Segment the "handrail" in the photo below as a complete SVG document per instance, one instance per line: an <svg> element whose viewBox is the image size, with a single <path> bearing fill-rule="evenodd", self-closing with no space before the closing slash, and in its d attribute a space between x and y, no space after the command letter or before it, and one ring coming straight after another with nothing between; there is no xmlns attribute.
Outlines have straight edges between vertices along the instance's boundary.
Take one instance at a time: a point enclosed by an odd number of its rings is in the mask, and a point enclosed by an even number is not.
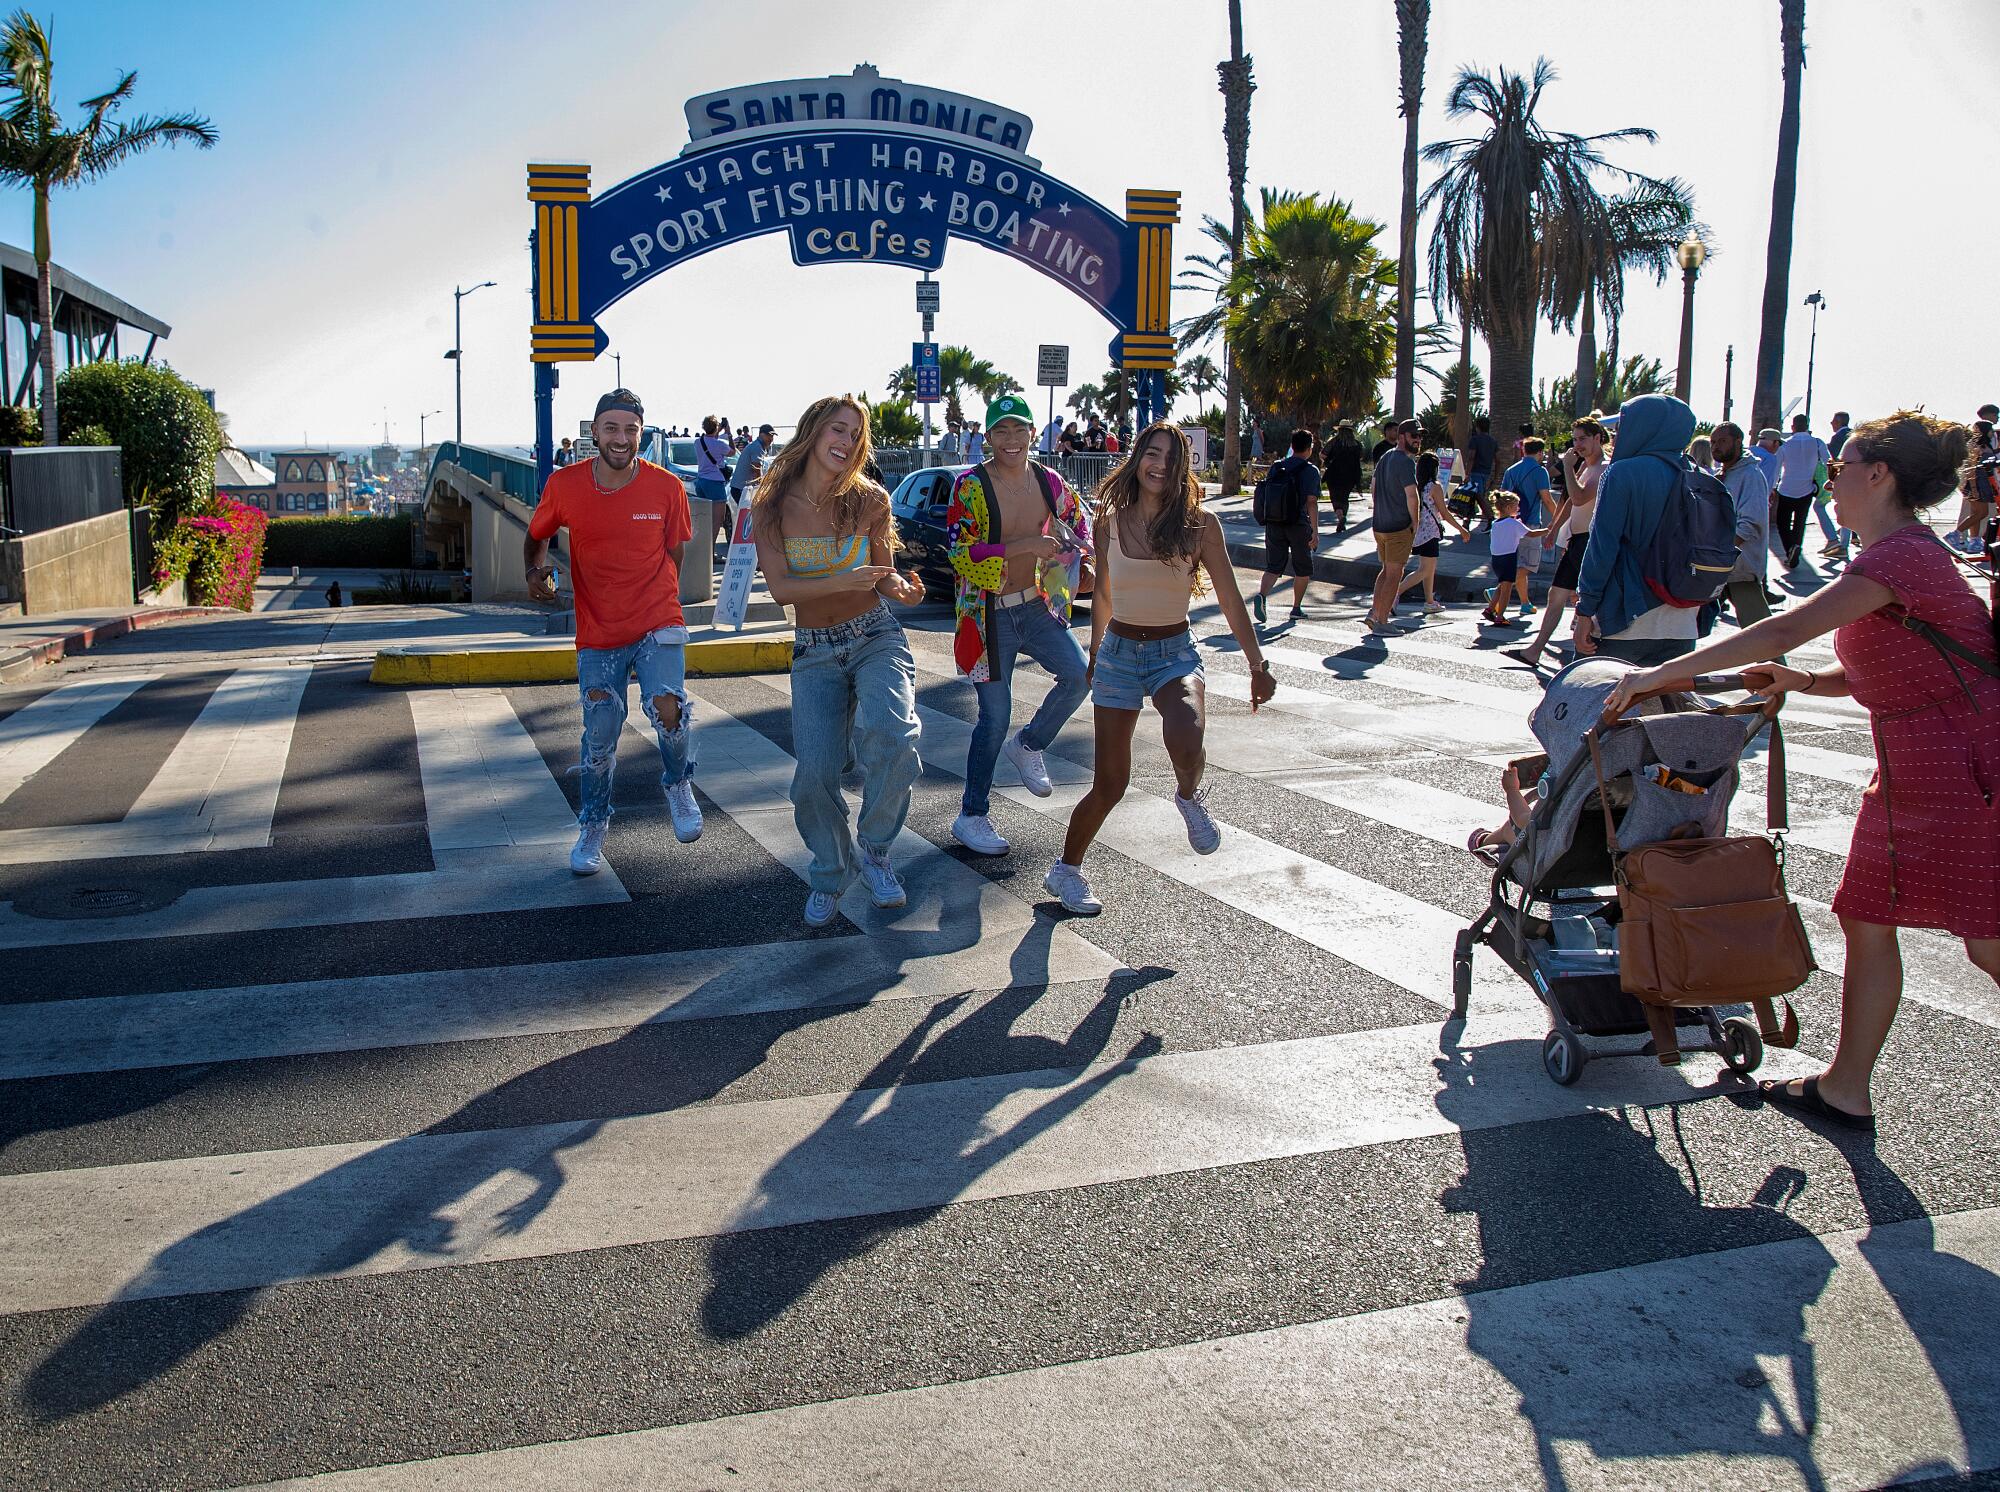
<svg viewBox="0 0 2000 1492"><path fill-rule="evenodd" d="M493 448L445 441L438 444L425 485L426 494L434 486L438 469L442 464L453 464L491 486L501 490L532 508L539 502L539 487L535 462L525 448Z"/></svg>

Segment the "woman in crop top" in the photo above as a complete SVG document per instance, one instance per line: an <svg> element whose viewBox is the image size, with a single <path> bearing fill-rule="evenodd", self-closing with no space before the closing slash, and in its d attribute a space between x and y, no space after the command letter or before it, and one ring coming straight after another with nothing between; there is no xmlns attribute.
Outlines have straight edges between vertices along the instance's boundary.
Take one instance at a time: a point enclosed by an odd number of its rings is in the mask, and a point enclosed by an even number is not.
<svg viewBox="0 0 2000 1492"><path fill-rule="evenodd" d="M1537 637L1525 647L1505 650L1508 655L1537 668L1567 607L1574 603L1605 462L1605 448L1609 432L1596 418L1579 418L1573 426L1573 445L1559 458L1565 496L1549 520L1550 529L1565 546L1552 580Z"/></svg>
<svg viewBox="0 0 2000 1492"><path fill-rule="evenodd" d="M1129 784L1134 729L1145 700L1151 698L1162 719L1163 739L1177 778L1176 805L1185 821L1191 847L1199 854L1213 853L1221 838L1199 786L1204 764L1205 685L1203 667L1188 625L1189 605L1205 569L1229 626L1249 664L1252 709L1271 698L1276 686L1238 588L1219 523L1201 509L1201 488L1192 474L1189 441L1175 425L1158 421L1140 434L1130 458L1114 470L1099 489L1096 587L1092 598L1090 664L1096 736L1093 785L1073 810L1062 853L1043 883L1069 911L1092 916L1103 909L1079 868L1088 845Z"/></svg>
<svg viewBox="0 0 2000 1492"><path fill-rule="evenodd" d="M913 784L920 771L914 663L902 626L884 605L884 598L906 605L921 603L924 591L916 576L895 571L888 493L862 475L870 447L866 412L845 396L817 400L801 417L794 438L776 457L756 491L751 522L760 564L773 599L793 608L795 628L791 674L794 775L790 790L796 825L812 856L804 921L815 929L833 921L839 897L858 875L878 908L903 906L907 895L889 863L888 851L907 818ZM851 829L840 780L850 756L865 778L857 832Z"/></svg>

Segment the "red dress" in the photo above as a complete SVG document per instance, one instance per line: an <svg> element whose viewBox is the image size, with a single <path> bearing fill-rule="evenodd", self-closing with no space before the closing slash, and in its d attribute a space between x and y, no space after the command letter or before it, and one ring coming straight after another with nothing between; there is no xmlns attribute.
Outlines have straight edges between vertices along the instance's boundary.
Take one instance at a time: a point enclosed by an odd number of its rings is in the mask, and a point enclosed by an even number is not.
<svg viewBox="0 0 2000 1492"><path fill-rule="evenodd" d="M1963 687L1932 642L1899 624L1892 606L1838 628L1834 644L1854 697L1870 711L1878 768L1863 798L1845 873L1833 903L1834 912L1868 923L1942 929L1960 937L2000 938L2000 681L1954 658ZM1914 523L1870 544L1848 568L1892 590L1899 606L1986 658L1995 657L1990 608L1928 528Z"/></svg>

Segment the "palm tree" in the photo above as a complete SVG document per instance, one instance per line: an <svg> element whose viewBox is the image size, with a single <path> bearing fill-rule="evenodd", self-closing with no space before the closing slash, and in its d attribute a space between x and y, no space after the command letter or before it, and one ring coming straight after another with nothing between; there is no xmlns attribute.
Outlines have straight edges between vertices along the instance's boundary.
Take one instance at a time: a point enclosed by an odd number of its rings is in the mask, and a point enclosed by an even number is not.
<svg viewBox="0 0 2000 1492"><path fill-rule="evenodd" d="M1487 123L1479 137L1436 142L1424 148L1423 158L1444 165L1443 173L1425 190L1419 207L1439 209L1430 245L1431 285L1466 288L1456 294L1488 341L1491 358L1489 384L1492 419L1504 431L1529 418L1533 395L1533 352L1538 319L1554 297L1542 243L1553 225L1597 224L1591 231L1608 237L1608 205L1593 179L1603 172L1630 184L1647 180L1605 162L1600 147L1611 140L1653 140L1653 131L1634 127L1588 136L1545 130L1534 113L1556 71L1546 59L1539 59L1528 78L1499 69L1494 79L1470 67L1461 70L1448 97L1447 112L1454 119L1477 115Z"/></svg>
<svg viewBox="0 0 2000 1492"><path fill-rule="evenodd" d="M1416 339L1415 307L1417 267L1419 125L1431 0L1395 0L1400 56L1400 111L1405 121L1400 238L1399 243L1395 381L1393 413L1400 420L1414 413Z"/></svg>
<svg viewBox="0 0 2000 1492"><path fill-rule="evenodd" d="M33 196L43 443L52 447L58 440L51 263L50 196L55 188L78 186L105 174L125 160L156 145L193 141L203 149L212 146L219 136L205 117L183 114L114 123L112 117L136 89L137 73L126 72L110 91L80 103L87 117L78 129L66 130L53 102L53 62L48 34L37 20L24 10L16 12L0 31L0 88L12 93L0 102L0 179L32 188Z"/></svg>
<svg viewBox="0 0 2000 1492"><path fill-rule="evenodd" d="M1805 54L1804 40L1805 0L1780 0L1783 92L1768 244L1766 275L1752 409L1752 429L1776 427L1780 418L1784 353L1800 129L1800 100Z"/></svg>
<svg viewBox="0 0 2000 1492"><path fill-rule="evenodd" d="M1226 290L1228 342L1252 405L1310 428L1336 413L1351 417L1374 406L1379 381L1391 373L1394 359L1396 267L1374 246L1385 225L1358 216L1346 201L1264 190L1261 220L1249 223Z"/></svg>
<svg viewBox="0 0 2000 1492"><path fill-rule="evenodd" d="M1634 269L1649 273L1656 284L1663 283L1676 264L1675 249L1692 227L1706 241L1710 235L1704 226L1695 224L1692 191L1676 177L1657 181L1642 178L1606 203L1606 214L1551 222L1543 239L1552 322L1563 327L1580 326L1576 371L1571 381L1576 416L1587 414L1592 406L1609 409L1603 402L1604 382L1592 376L1597 367L1596 314L1601 305L1608 329L1610 362L1615 364L1625 274Z"/></svg>
<svg viewBox="0 0 2000 1492"><path fill-rule="evenodd" d="M1247 210L1246 189L1250 100L1255 87L1251 58L1243 52L1241 0L1228 0L1231 58L1218 66L1220 89L1225 98L1224 134L1231 194L1231 224L1229 244L1232 265L1240 256ZM1226 347L1224 446L1220 476L1222 496L1234 495L1241 486L1241 455L1240 442L1242 383L1233 348Z"/></svg>
<svg viewBox="0 0 2000 1492"><path fill-rule="evenodd" d="M1068 407L1076 411L1081 418L1089 420L1106 401L1106 390L1099 385L1094 383L1083 383L1073 387L1066 403Z"/></svg>
<svg viewBox="0 0 2000 1492"><path fill-rule="evenodd" d="M1197 417L1201 413L1207 391L1219 386L1223 380L1221 372L1206 354L1197 354L1182 363L1178 373L1186 388L1192 391L1197 401Z"/></svg>

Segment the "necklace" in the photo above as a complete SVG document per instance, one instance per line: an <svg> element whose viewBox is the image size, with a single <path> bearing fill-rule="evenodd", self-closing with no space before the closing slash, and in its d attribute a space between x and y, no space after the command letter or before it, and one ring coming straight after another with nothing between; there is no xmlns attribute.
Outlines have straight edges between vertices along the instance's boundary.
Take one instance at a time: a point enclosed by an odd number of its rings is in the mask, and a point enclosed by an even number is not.
<svg viewBox="0 0 2000 1492"><path fill-rule="evenodd" d="M607 488L598 479L596 473L596 466L599 458L594 457L589 466L590 477L594 489L599 495L610 496L622 491L624 487L630 484L633 476L628 476L625 482ZM632 473L636 477L636 470Z"/></svg>

